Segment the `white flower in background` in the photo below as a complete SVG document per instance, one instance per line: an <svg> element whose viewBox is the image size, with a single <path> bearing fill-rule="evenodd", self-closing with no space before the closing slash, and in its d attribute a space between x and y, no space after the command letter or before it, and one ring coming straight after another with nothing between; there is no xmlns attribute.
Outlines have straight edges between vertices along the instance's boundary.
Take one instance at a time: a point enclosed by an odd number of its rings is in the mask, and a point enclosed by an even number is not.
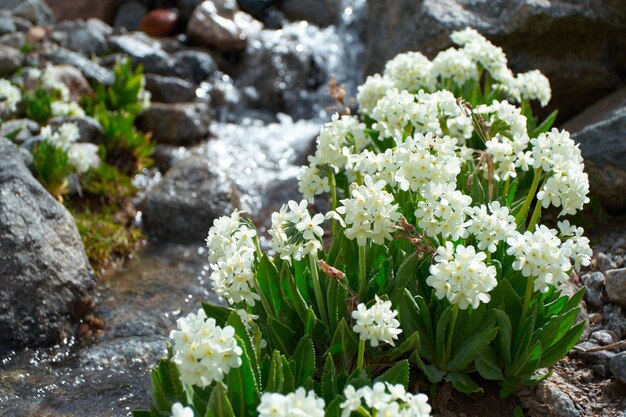
<svg viewBox="0 0 626 417"><path fill-rule="evenodd" d="M180 403L176 402L178 403L173 404L172 408L171 409L171 417L194 417L194 415L193 410L189 407L185 407Z"/></svg>
<svg viewBox="0 0 626 417"><path fill-rule="evenodd" d="M572 268L569 258L570 252L562 246L556 230L550 229L543 225L538 225L533 233L528 231L523 234L516 232L507 240L508 247L507 254L514 256L513 269L520 271L526 277L534 277L534 291L546 292L551 285L556 286L567 281L568 277L568 271Z"/></svg>
<svg viewBox="0 0 626 417"><path fill-rule="evenodd" d="M11 84L8 80L4 79L0 79L0 113L7 113L16 111L17 105L21 100L21 94L19 88Z"/></svg>
<svg viewBox="0 0 626 417"><path fill-rule="evenodd" d="M374 152L366 149L359 154L350 156L349 161L350 171L355 171L360 172L362 176L369 175L375 182L381 180L393 187L396 185L395 177L395 173L397 169L395 153L395 149L388 148L384 153Z"/></svg>
<svg viewBox="0 0 626 417"><path fill-rule="evenodd" d="M459 46L463 46L469 43L476 43L483 42L487 39L476 30L467 26L465 29L452 32L450 35L450 37L453 43Z"/></svg>
<svg viewBox="0 0 626 417"><path fill-rule="evenodd" d="M40 135L42 139L59 148L66 152L69 150L73 143L77 141L80 137L80 132L77 125L74 123L63 123L54 133L49 125L41 129Z"/></svg>
<svg viewBox="0 0 626 417"><path fill-rule="evenodd" d="M324 407L324 400L316 397L314 391L307 391L301 387L295 391L286 395L266 392L261 397L260 403L257 408L259 417L324 417L325 412Z"/></svg>
<svg viewBox="0 0 626 417"><path fill-rule="evenodd" d="M272 238L272 248L279 254L281 258L289 261L292 257L297 260L301 260L306 256L310 254L316 256L319 250L322 249L322 239L324 231L321 225L325 219L324 215L317 213L312 218L307 208L308 204L308 200L303 200L299 203L292 200L282 206L278 212L274 212L271 217L272 222L272 226L268 233Z"/></svg>
<svg viewBox="0 0 626 417"><path fill-rule="evenodd" d="M457 139L460 144L462 144L471 137L473 130L472 121L461 108L457 100L451 92L446 90L441 90L430 94L420 91L417 95L417 100L420 105L420 111L414 121L414 124L418 132L427 133L431 132L440 136L449 135ZM447 131L441 130L445 128Z"/></svg>
<svg viewBox="0 0 626 417"><path fill-rule="evenodd" d="M232 368L238 368L243 363L240 357L243 353L234 336L235 332L232 326L221 327L216 325L215 319L207 317L203 309L198 309L198 315L191 313L184 318L177 319L177 330L173 330L170 334L170 338L174 340L173 356L171 360L178 366L182 383L205 387L216 381L222 381Z"/></svg>
<svg viewBox="0 0 626 417"><path fill-rule="evenodd" d="M359 104L359 111L365 114L371 114L378 101L391 89L396 86L393 80L388 77L384 77L379 74L375 74L371 76L368 76L364 84L358 87L356 99Z"/></svg>
<svg viewBox="0 0 626 417"><path fill-rule="evenodd" d="M453 244L448 241L445 246L437 249L436 263L430 266L430 276L426 279L427 284L434 288L436 297L440 299L447 298L452 304L456 304L460 309L464 310L471 306L475 309L479 306L481 302L486 303L490 301L489 292L497 286L496 269L493 265L487 266L485 262L487 255L483 252L477 252L473 246L458 245L455 249Z"/></svg>
<svg viewBox="0 0 626 417"><path fill-rule="evenodd" d="M151 104L151 94L150 92L146 90L146 80L144 75L142 75L141 78L141 87L138 93L137 101L141 104L141 109L145 111L146 110L150 108Z"/></svg>
<svg viewBox="0 0 626 417"><path fill-rule="evenodd" d="M491 74L500 74L503 70L507 68L507 58L501 47L496 46L483 37L482 39L476 39L466 43L463 48L466 54L473 60L487 70Z"/></svg>
<svg viewBox="0 0 626 417"><path fill-rule="evenodd" d="M329 177L322 176L322 172L316 165L305 165L301 167L299 175L298 174L299 191L305 199L312 203L316 195L330 192Z"/></svg>
<svg viewBox="0 0 626 417"><path fill-rule="evenodd" d="M82 174L93 168L97 168L101 162L98 152L98 146L90 143L74 143L69 148L67 153L71 166L72 164L78 174Z"/></svg>
<svg viewBox="0 0 626 417"><path fill-rule="evenodd" d="M477 66L466 51L450 48L439 53L432 62L432 72L433 78L440 78L442 81L451 80L458 86L462 86L469 81L476 80L478 76Z"/></svg>
<svg viewBox="0 0 626 417"><path fill-rule="evenodd" d="M574 267L576 271L580 271L581 266L589 266L593 252L590 246L590 242L588 238L584 236L584 228L569 224L571 223L567 220L557 222L561 236L567 239L563 241L562 247L570 258L574 261Z"/></svg>
<svg viewBox="0 0 626 417"><path fill-rule="evenodd" d="M349 153L358 153L362 148L366 147L369 141L365 133L365 124L360 122L355 116L351 116L345 115L340 117L335 112L330 122L324 124L316 141L317 144L316 151L313 157L309 158L311 165L329 165L337 172L342 169L345 169Z"/></svg>
<svg viewBox="0 0 626 417"><path fill-rule="evenodd" d="M85 116L85 112L79 104L74 102L55 101L51 103L51 111L54 116L59 117L81 117Z"/></svg>
<svg viewBox="0 0 626 417"><path fill-rule="evenodd" d="M253 268L256 246L255 242L256 232L250 225L242 220L237 209L229 216L224 216L215 220L210 230L206 241L209 254L208 258L212 272L210 278L213 290L221 297L225 298L231 305L243 301L252 306L261 298L254 291L254 277Z"/></svg>
<svg viewBox="0 0 626 417"><path fill-rule="evenodd" d="M422 194L423 199L418 203L418 207L415 212L419 227L423 229L429 237L435 237L440 234L445 238L449 238L453 240L467 237L468 233L467 228L471 222L467 220L466 212L472 201L470 196L465 195L456 189L456 183L430 183L423 189Z"/></svg>
<svg viewBox="0 0 626 417"><path fill-rule="evenodd" d="M399 314L397 310L391 310L391 301L383 301L376 294L375 303L369 309L362 303L357 306L357 310L352 311L352 316L356 324L353 326L353 330L358 333L361 340L369 341L372 347L378 346L381 341L395 346L394 341L402 331L399 321L395 317Z"/></svg>
<svg viewBox="0 0 626 417"><path fill-rule="evenodd" d="M66 84L60 81L53 67L49 63L45 69L42 73L40 78L41 86L43 89L51 91L57 91L60 95L61 100L66 102L70 101L70 91Z"/></svg>
<svg viewBox="0 0 626 417"><path fill-rule="evenodd" d="M412 394L407 392L401 384L394 385L377 381L372 387L365 386L356 390L353 386L349 385L344 389L343 396L346 400L339 405L342 410L341 417L349 417L351 413L362 407L369 409L372 415L383 417L430 417L431 408L428 402L428 397L424 394Z"/></svg>
<svg viewBox="0 0 626 417"><path fill-rule="evenodd" d="M549 103L551 97L551 90L550 83L547 77L538 70L535 70L524 73L517 74L516 80L520 95L522 100L538 100L543 108Z"/></svg>
<svg viewBox="0 0 626 417"><path fill-rule="evenodd" d="M384 97L380 99L374 108L371 115L377 122L373 124L373 128L381 132L384 137L394 137L396 142L400 142L406 126L413 123L419 111L419 107L415 100L414 95L405 90L400 91L395 89L388 90Z"/></svg>
<svg viewBox="0 0 626 417"><path fill-rule="evenodd" d="M468 227L468 231L476 237L478 250L487 250L492 253L496 252L497 248L497 244L501 241L505 241L515 232L516 228L515 218L510 213L508 207L502 205L497 201L488 204L469 208L468 213L472 220L471 224Z"/></svg>
<svg viewBox="0 0 626 417"><path fill-rule="evenodd" d="M405 52L398 55L386 63L383 74L394 82L396 87L402 90L407 90L413 92L417 92L423 88L431 89L433 87L431 77L432 62L422 54L418 52Z"/></svg>
<svg viewBox="0 0 626 417"><path fill-rule="evenodd" d="M364 179L364 185L358 186L353 182L351 198L341 200L342 206L337 208L337 213L342 216L339 220L346 225L345 236L351 240L356 239L358 245L365 246L369 238L376 244L382 244L387 240L391 240L395 225L399 220L401 215L398 211L398 206L394 204L394 196L385 190L386 183L382 180L375 182L367 175Z"/></svg>

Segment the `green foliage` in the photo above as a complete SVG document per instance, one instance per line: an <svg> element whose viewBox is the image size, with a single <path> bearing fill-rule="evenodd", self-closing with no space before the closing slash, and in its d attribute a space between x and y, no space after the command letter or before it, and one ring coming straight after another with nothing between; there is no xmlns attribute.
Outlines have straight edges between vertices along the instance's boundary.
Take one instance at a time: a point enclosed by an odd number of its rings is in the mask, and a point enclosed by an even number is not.
<svg viewBox="0 0 626 417"><path fill-rule="evenodd" d="M41 125L45 125L53 116L51 106L53 102L60 100L60 95L58 91L46 89L39 86L37 86L31 90L25 92L22 96L22 104L26 117L35 121Z"/></svg>
<svg viewBox="0 0 626 417"><path fill-rule="evenodd" d="M35 144L32 150L34 171L37 178L40 182L50 193L54 197L59 201L63 200L63 195L67 193L67 188L72 169L67 153L63 150L47 141L43 140Z"/></svg>

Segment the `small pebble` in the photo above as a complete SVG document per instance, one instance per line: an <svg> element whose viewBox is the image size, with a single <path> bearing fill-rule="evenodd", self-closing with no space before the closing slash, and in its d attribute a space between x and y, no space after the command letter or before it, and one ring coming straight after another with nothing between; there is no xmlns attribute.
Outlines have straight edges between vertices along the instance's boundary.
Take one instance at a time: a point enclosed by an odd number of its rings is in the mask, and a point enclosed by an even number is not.
<svg viewBox="0 0 626 417"><path fill-rule="evenodd" d="M605 346L610 344L615 343L615 336L612 332L602 329L603 330L594 331L590 337L591 341L595 341L601 346Z"/></svg>

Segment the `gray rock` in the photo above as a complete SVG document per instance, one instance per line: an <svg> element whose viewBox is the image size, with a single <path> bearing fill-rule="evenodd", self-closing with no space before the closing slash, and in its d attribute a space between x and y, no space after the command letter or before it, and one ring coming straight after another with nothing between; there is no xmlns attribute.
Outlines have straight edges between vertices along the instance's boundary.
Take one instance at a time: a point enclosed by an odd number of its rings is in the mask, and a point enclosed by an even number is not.
<svg viewBox="0 0 626 417"><path fill-rule="evenodd" d="M93 94L93 90L90 84L80 70L73 66L69 65L56 65L51 67L51 72L54 78L68 87L71 100L78 102L86 95L90 95Z"/></svg>
<svg viewBox="0 0 626 417"><path fill-rule="evenodd" d="M190 80L197 84L208 79L211 75L215 73L217 66L211 55L203 51L197 50L184 50L173 54L175 72L178 77Z"/></svg>
<svg viewBox="0 0 626 417"><path fill-rule="evenodd" d="M603 272L604 272L610 269L614 269L618 266L614 263L610 256L602 252L598 252L595 257L596 265L597 269Z"/></svg>
<svg viewBox="0 0 626 417"><path fill-rule="evenodd" d="M82 54L88 57L92 55L101 55L108 51L108 45L107 36L111 34L112 28L103 22L96 19L90 19L87 21L79 20L62 22L56 25L52 34L51 38L64 47L68 49Z"/></svg>
<svg viewBox="0 0 626 417"><path fill-rule="evenodd" d="M54 118L49 121L49 123L54 129L65 123L72 123L76 124L79 130L79 142L99 143L101 143L104 137L104 133L103 128L97 120L88 116L81 117L72 117Z"/></svg>
<svg viewBox="0 0 626 417"><path fill-rule="evenodd" d="M83 366L109 368L116 365L121 365L130 366L137 363L148 364L155 364L161 358L167 355L167 338L162 336L140 336L120 337L104 341L82 350L78 358Z"/></svg>
<svg viewBox="0 0 626 417"><path fill-rule="evenodd" d="M62 47L59 47L43 53L44 57L55 64L64 64L74 66L88 79L93 82L97 82L109 85L113 83L114 77L112 71L106 68L76 52L74 52Z"/></svg>
<svg viewBox="0 0 626 417"><path fill-rule="evenodd" d="M91 309L95 286L95 277L86 257L82 242L73 219L67 210L55 201L31 174L22 162L18 148L6 140L0 138L0 230L0 285L3 290L0 294L0 346L30 346L49 345L59 342L67 333L71 321L76 321Z"/></svg>
<svg viewBox="0 0 626 417"><path fill-rule="evenodd" d="M6 35L4 34L14 33L17 29L15 21L11 14L5 10L0 10L0 35Z"/></svg>
<svg viewBox="0 0 626 417"><path fill-rule="evenodd" d="M160 43L151 39L151 38L140 32L134 32L134 33L111 37L109 41L112 49L117 52L121 52L130 56L134 65L142 64L146 72L166 75L170 75L174 72L172 59L169 56L161 47Z"/></svg>
<svg viewBox="0 0 626 417"><path fill-rule="evenodd" d="M548 415L556 417L582 417L583 415L577 407L572 398L572 392L569 385L562 384L562 378L556 375L539 385L536 390L536 395L539 402L546 405L552 412Z"/></svg>
<svg viewBox="0 0 626 417"><path fill-rule="evenodd" d="M205 103L152 103L151 107L143 113L139 121L139 125L144 131L152 132L154 139L159 142L174 145L186 145L193 144L207 137L209 133L210 119L210 115L208 107Z"/></svg>
<svg viewBox="0 0 626 417"><path fill-rule="evenodd" d="M281 4L281 9L288 20L305 20L321 27L325 27L331 25L335 25L338 21L340 9L340 0L283 0Z"/></svg>
<svg viewBox="0 0 626 417"><path fill-rule="evenodd" d="M116 14L113 26L117 29L122 28L131 31L138 30L142 19L148 12L148 8L141 1L132 0L131 1L125 2L120 5Z"/></svg>
<svg viewBox="0 0 626 417"><path fill-rule="evenodd" d="M8 75L13 73L19 69L22 65L24 61L24 55L17 49L8 46L0 45L0 74Z"/></svg>
<svg viewBox="0 0 626 417"><path fill-rule="evenodd" d="M592 333L589 340L595 340L599 345L604 346L612 344L616 341L615 335L611 332L606 330L597 330Z"/></svg>
<svg viewBox="0 0 626 417"><path fill-rule="evenodd" d="M626 352L623 352L616 355L611 359L610 364L610 370L617 380L618 379L622 384L626 384Z"/></svg>
<svg viewBox="0 0 626 417"><path fill-rule="evenodd" d="M53 11L58 21L96 18L108 24L112 23L115 12L119 5L120 0L70 0L45 0Z"/></svg>
<svg viewBox="0 0 626 417"><path fill-rule="evenodd" d="M166 172L176 164L192 156L192 153L186 147L161 144L157 144L151 157L154 161L157 168L162 172Z"/></svg>
<svg viewBox="0 0 626 417"><path fill-rule="evenodd" d="M612 302L622 305L624 307L626 307L626 268L622 268L620 269L615 269L607 271L606 275L605 288L608 298Z"/></svg>
<svg viewBox="0 0 626 417"><path fill-rule="evenodd" d="M181 18L185 21L189 20L193 12L199 4L200 5L204 0L177 0L177 9L179 10Z"/></svg>
<svg viewBox="0 0 626 417"><path fill-rule="evenodd" d="M27 35L22 32L15 32L11 33L8 33L4 35L0 36L0 44L15 48L20 50L27 42ZM0 16L0 26L2 21L2 19ZM0 27L0 33L2 32Z"/></svg>
<svg viewBox="0 0 626 417"><path fill-rule="evenodd" d="M151 190L139 206L142 211L143 227L148 236L161 240L182 241L200 241L205 238L214 220L219 217L229 213L238 206L238 198L234 187L229 178L221 171L209 166L207 160L198 157L194 157L181 162L168 171L162 181Z"/></svg>
<svg viewBox="0 0 626 417"><path fill-rule="evenodd" d="M604 378L610 376L609 364L611 360L615 355L615 352L607 350L594 351L590 352L584 352L586 350L598 347L595 343L589 342L583 342L575 346L582 350L572 349L569 353L569 357L581 359L588 367L595 366L594 370L598 375L599 377Z"/></svg>
<svg viewBox="0 0 626 417"><path fill-rule="evenodd" d="M175 77L168 77L151 74L146 74L146 88L151 94L151 98L153 102L173 103L188 102L193 101L196 97L196 87L188 81Z"/></svg>
<svg viewBox="0 0 626 417"><path fill-rule="evenodd" d="M54 21L54 15L52 11L45 1L41 0L22 0L19 4L12 8L12 12L14 16L20 17L29 21L34 25L43 26L50 26Z"/></svg>
<svg viewBox="0 0 626 417"><path fill-rule="evenodd" d="M12 135L18 135L14 137L14 142L18 144L22 144L39 133L40 127L35 121L28 119L18 119L14 120L10 120L3 123L0 127L0 138L5 138Z"/></svg>
<svg viewBox="0 0 626 417"><path fill-rule="evenodd" d="M565 0L557 1L511 0L476 1L472 0L397 0L392 2L385 0L372 0L368 2L369 11L366 73L380 72L386 61L400 52L411 50L420 50L431 56L451 45L449 35L452 31L472 26L506 51L512 68L517 72L538 68L551 80L553 95L551 107L559 108L561 117L567 119L620 85L621 72L626 60L624 30L626 30L625 9L622 0Z"/></svg>
<svg viewBox="0 0 626 417"><path fill-rule="evenodd" d="M603 288L604 288L605 279L604 275L600 272L590 273L584 274L581 278L585 287L585 292L584 297L586 302L592 307L596 309L601 309L604 302Z"/></svg>
<svg viewBox="0 0 626 417"><path fill-rule="evenodd" d="M603 306L602 311L603 321L605 324L604 328L611 331L617 335L620 340L626 335L626 315L624 310L620 305L608 303Z"/></svg>

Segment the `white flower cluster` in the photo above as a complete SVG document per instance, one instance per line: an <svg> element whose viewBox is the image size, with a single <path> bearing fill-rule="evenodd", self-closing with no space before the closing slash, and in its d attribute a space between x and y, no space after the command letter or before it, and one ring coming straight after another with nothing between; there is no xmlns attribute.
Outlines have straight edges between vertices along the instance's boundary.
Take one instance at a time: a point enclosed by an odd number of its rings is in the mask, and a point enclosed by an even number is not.
<svg viewBox="0 0 626 417"><path fill-rule="evenodd" d="M359 186L354 183L352 189L351 198L341 200L342 206L337 208L335 216L345 227L345 236L351 240L356 239L358 245L365 246L369 238L376 244L382 244L387 240L391 240L394 227L399 220L401 215L398 211L398 205L394 204L394 196L385 190L386 183L381 180L376 182L369 176L365 176L363 185Z"/></svg>
<svg viewBox="0 0 626 417"><path fill-rule="evenodd" d="M539 168L548 173L547 179L537 195L544 208L550 206L561 207L560 215L574 214L582 209L584 204L588 203L589 183L588 176L584 171L583 159L579 148L571 138L568 132L553 129L549 132L544 133L531 140L534 167Z"/></svg>
<svg viewBox="0 0 626 417"><path fill-rule="evenodd" d="M272 226L269 233L272 238L272 248L279 254L282 259L290 260L292 256L295 260L300 260L309 254L316 255L323 245L321 241L324 231L320 225L325 219L324 215L320 213L315 214L312 218L307 208L308 204L307 200L302 200L299 204L295 201L291 200L287 204L282 206L278 212L274 212L271 217L272 222Z"/></svg>
<svg viewBox="0 0 626 417"><path fill-rule="evenodd" d="M485 262L487 255L483 252L477 252L473 246L467 246L460 245L455 248L449 240L445 245L438 248L435 258L436 263L430 266L430 276L426 279L427 284L434 288L436 297L440 299L446 298L453 304L464 310L471 306L477 309L481 302L486 303L490 301L489 292L497 286L496 269L493 265L487 266Z"/></svg>
<svg viewBox="0 0 626 417"><path fill-rule="evenodd" d="M74 102L55 101L51 103L51 111L54 117L81 117L85 116L85 113L81 106L78 103Z"/></svg>
<svg viewBox="0 0 626 417"><path fill-rule="evenodd" d="M260 417L324 417L324 400L316 397L314 391L307 391L301 387L294 392L286 395L278 393L264 393L261 397L260 403L257 409Z"/></svg>
<svg viewBox="0 0 626 417"><path fill-rule="evenodd" d="M508 247L507 254L514 256L513 269L520 271L526 277L534 276L534 291L546 292L551 285L556 286L567 281L571 265L569 257L572 253L571 248L562 246L556 230L550 229L543 225L538 225L533 233L528 231L523 234L516 232L507 240Z"/></svg>
<svg viewBox="0 0 626 417"><path fill-rule="evenodd" d="M541 107L545 107L551 99L551 90L549 81L547 77L537 70L533 70L526 73L518 74L516 79L521 99L526 100L537 100L541 103Z"/></svg>
<svg viewBox="0 0 626 417"><path fill-rule="evenodd" d="M52 65L48 64L43 72L44 73L40 73L40 84L43 89L50 91L56 91L60 95L60 99L65 102L70 102L70 91L66 84L60 81L57 74ZM39 73L37 72L35 75Z"/></svg>
<svg viewBox="0 0 626 417"><path fill-rule="evenodd" d="M240 218L239 212L235 210L230 216L224 216L215 220L206 240L209 253L208 258L212 272L210 277L213 290L220 296L224 298L231 304L238 303L244 301L249 305L253 306L260 297L254 290L254 279L253 266L256 247L255 241L256 231Z"/></svg>
<svg viewBox="0 0 626 417"><path fill-rule="evenodd" d="M498 242L504 242L515 232L516 228L515 218L510 213L508 207L502 206L499 201L495 201L486 205L468 208L467 211L473 222L468 226L468 231L476 237L478 250L487 250L492 253L496 252Z"/></svg>
<svg viewBox="0 0 626 417"><path fill-rule="evenodd" d="M16 111L17 105L21 100L21 94L19 88L18 88L5 79L0 79L0 114L8 113Z"/></svg>
<svg viewBox="0 0 626 417"><path fill-rule="evenodd" d="M177 330L173 330L170 334L170 338L174 340L173 356L171 360L178 366L182 383L204 387L209 385L214 381L222 381L225 375L229 373L231 369L240 367L242 363L241 356L243 352L238 345L234 336L235 332L232 326L221 327L216 325L215 319L207 317L203 309L198 309L198 315L191 313L184 318L177 319Z"/></svg>
<svg viewBox="0 0 626 417"><path fill-rule="evenodd" d="M67 152L74 142L75 143L80 137L80 132L77 125L74 123L65 123L53 132L51 126L46 126L41 129L40 135L42 139L62 150Z"/></svg>
<svg viewBox="0 0 626 417"><path fill-rule="evenodd" d="M433 60L433 76L443 82L451 80L459 86L463 86L467 81L473 81L478 79L478 69L475 63L472 59L470 55L463 50L450 48L439 53Z"/></svg>
<svg viewBox="0 0 626 417"><path fill-rule="evenodd" d="M353 330L358 333L361 340L369 341L372 347L378 346L381 341L391 345L395 345L394 341L402 331L399 321L395 318L399 311L391 309L391 301L383 301L376 295L374 304L368 309L365 304L360 303L352 313L352 317L356 323L353 327Z"/></svg>
<svg viewBox="0 0 626 417"><path fill-rule="evenodd" d="M414 214L418 220L418 224L426 233L429 237L436 237L437 235L454 240L467 237L468 233L467 228L471 222L467 220L467 210L470 206L472 202L471 197L456 190L456 183L429 183L422 191L423 200L419 201L418 206Z"/></svg>
<svg viewBox="0 0 626 417"><path fill-rule="evenodd" d="M561 236L566 239L562 245L568 257L574 261L574 268L578 271L580 271L581 266L589 266L590 264L593 253L591 248L589 239L583 235L584 233L584 228L571 225L568 220L557 223Z"/></svg>
<svg viewBox="0 0 626 417"><path fill-rule="evenodd" d="M392 83L391 87L396 87L401 90L406 90L417 93L420 90L425 88L429 90L434 88L431 73L433 65L429 59L419 52L408 52L399 54L385 65L384 72L384 76Z"/></svg>
<svg viewBox="0 0 626 417"><path fill-rule="evenodd" d="M178 403L173 404L171 410L171 417L194 417L194 415L193 410L189 407L185 407L180 403L176 402Z"/></svg>
<svg viewBox="0 0 626 417"><path fill-rule="evenodd" d="M67 152L70 164L72 164L78 174L83 174L92 168L96 168L100 165L101 161L98 153L99 149L97 145L89 143L76 143L71 145Z"/></svg>
<svg viewBox="0 0 626 417"><path fill-rule="evenodd" d="M373 415L381 417L429 417L431 414L431 407L428 403L428 397L424 394L413 394L406 392L405 388L400 384L394 385L388 383L376 382L373 387L365 386L357 390L351 385L347 386L344 390L343 394L345 401L339 405L342 410L341 417L348 417L360 408L366 406Z"/></svg>
<svg viewBox="0 0 626 417"><path fill-rule="evenodd" d="M371 114L374 108L380 99L385 96L388 91L396 87L396 82L389 77L378 74L371 75L373 76L368 76L364 84L358 87L356 97L360 107L360 111L366 114Z"/></svg>

